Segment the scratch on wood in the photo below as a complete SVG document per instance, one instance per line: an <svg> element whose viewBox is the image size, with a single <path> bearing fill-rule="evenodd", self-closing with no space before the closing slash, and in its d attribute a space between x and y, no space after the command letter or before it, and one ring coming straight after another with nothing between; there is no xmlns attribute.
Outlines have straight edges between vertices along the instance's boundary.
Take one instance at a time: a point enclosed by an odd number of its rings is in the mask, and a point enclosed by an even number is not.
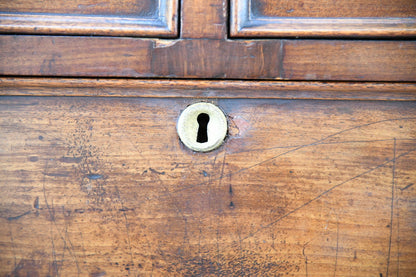
<svg viewBox="0 0 416 277"><path fill-rule="evenodd" d="M385 166L390 163L397 160L398 159L411 153L416 151L416 149L412 149L412 150L406 152L401 154L402 155L397 156L393 159L388 160L383 163L378 165L363 172L349 179L335 185L321 193L315 197L294 209L280 217L268 224L261 227L254 232L241 239L245 240L251 237L252 237L264 229L265 229L269 228L290 215L307 206L313 202L319 199L333 190L347 183L363 176L380 168Z"/></svg>
<svg viewBox="0 0 416 277"><path fill-rule="evenodd" d="M80 268L75 254L73 251L73 246L71 242L72 249L70 249L67 245L67 240L62 234L57 225L55 215L55 210L53 204L53 199L51 205L49 205L46 194L46 189L45 185L46 181L46 176L50 176L47 174L48 168L48 161L46 161L45 168L43 178L42 187L43 191L44 199L48 212L50 216L51 226L51 232L52 254L53 259L52 266L53 271L54 269L54 274L51 275L54 275L59 276L59 270L58 263L56 258L56 254L55 245L53 237L53 229L55 228L60 238L64 243L63 255L64 257L65 249L66 249L75 262L77 268L78 274L79 276L80 272ZM62 259L62 266L64 259Z"/></svg>
<svg viewBox="0 0 416 277"><path fill-rule="evenodd" d="M10 228L10 235L12 248L14 260L14 268L18 267L17 266L16 250L16 246L14 242L14 240L12 228L11 224L8 224Z"/></svg>
<svg viewBox="0 0 416 277"><path fill-rule="evenodd" d="M401 257L400 248L400 195L399 197L397 193L396 195L397 195L396 199L397 221L397 238L396 243L397 241L397 262L396 260L397 266L397 275L395 276L399 277L400 275L400 255ZM397 190L397 184L396 187L396 192Z"/></svg>
<svg viewBox="0 0 416 277"><path fill-rule="evenodd" d="M403 191L413 186L414 184L415 183L410 183L412 184L409 184L403 188L399 189L402 191Z"/></svg>
<svg viewBox="0 0 416 277"><path fill-rule="evenodd" d="M47 199L46 194L46 190L45 186L46 178L45 176L50 176L47 174L48 166L48 161L46 161L45 168L45 172L43 178L43 182L42 186L43 190L44 199L48 212L50 216L50 220L55 222L54 211L52 211Z"/></svg>
<svg viewBox="0 0 416 277"><path fill-rule="evenodd" d="M91 180L95 180L103 178L103 175L97 174L87 174L87 175L86 177Z"/></svg>
<svg viewBox="0 0 416 277"><path fill-rule="evenodd" d="M305 253L306 246L312 241L309 241L303 245L302 253L304 257L305 263L305 276L308 277L308 259Z"/></svg>
<svg viewBox="0 0 416 277"><path fill-rule="evenodd" d="M216 236L216 242L217 258L217 263L220 264L221 264L220 251L220 240L219 225L219 221L217 221ZM217 270L217 276L221 275L220 274L220 267L218 267Z"/></svg>
<svg viewBox="0 0 416 277"><path fill-rule="evenodd" d="M131 244L129 228L129 224L126 212L126 207L125 209L122 199L121 201L121 196L119 190L117 186L115 186L115 190L117 197L119 200L121 204L122 208L121 208L125 222L125 227L127 239L130 255L131 264L133 265L134 263L134 258Z"/></svg>
<svg viewBox="0 0 416 277"><path fill-rule="evenodd" d="M67 245L67 244L66 240L63 240L63 244L64 242L62 249L62 254L60 262L61 267L63 267L65 260L65 252ZM65 228L65 232L67 232L67 226L63 227Z"/></svg>
<svg viewBox="0 0 416 277"><path fill-rule="evenodd" d="M391 206L390 223L390 227L389 242L388 251L387 262L386 277L390 276L389 275L389 269L391 253L392 234L393 226L394 205L395 189L395 178L396 158L396 139L394 138L393 152L393 156L392 179L391 201Z"/></svg>
<svg viewBox="0 0 416 277"><path fill-rule="evenodd" d="M336 227L337 225L336 238L336 253L335 257L334 272L334 277L336 276L337 266L338 260L339 244L339 224L338 215L337 218L337 222Z"/></svg>
<svg viewBox="0 0 416 277"><path fill-rule="evenodd" d="M221 182L224 176L224 172L226 157L226 152L224 149L224 154L222 164L220 176L218 179L219 179L219 186L221 186Z"/></svg>
<svg viewBox="0 0 416 277"><path fill-rule="evenodd" d="M187 190L196 187L204 185L213 181L218 180L222 178L235 175L266 163L286 155L297 151L304 148L318 145L322 144L327 140L341 134L357 129L377 124L387 122L399 121L408 120L416 120L416 117L411 117L407 118L401 118L381 120L368 123L351 127L334 133L323 138L307 144L296 146L294 148L262 161L254 164L247 167L242 168L238 170L224 175L220 175L220 176L211 180L202 182L197 184L187 186L176 190L170 193L175 193ZM160 195L160 198L167 195ZM289 147L284 147L287 148Z"/></svg>
<svg viewBox="0 0 416 277"><path fill-rule="evenodd" d="M50 230L51 236L51 242L52 250L51 248L52 256L52 260L53 258L52 265L52 273L51 275L59 276L59 269L56 257L55 245L53 235L53 230L52 226Z"/></svg>
<svg viewBox="0 0 416 277"><path fill-rule="evenodd" d="M347 132L357 129L381 123L397 121L416 120L416 117L410 117L408 118L399 118L376 121L364 124L351 127L332 134L325 137L314 142L309 144L299 145L295 145L283 146L275 147L260 149L252 149L244 151L234 152L237 153L245 152L260 151L270 150L274 149L283 148L305 147L326 144L335 144L346 143L365 142L369 142L388 141L393 139L374 140L358 141L332 142L324 142L328 139ZM410 140L415 140L413 139L407 139Z"/></svg>
<svg viewBox="0 0 416 277"><path fill-rule="evenodd" d="M332 145L337 144L335 145L346 144L363 143L380 142L393 141L393 139L375 139L371 140L358 140L338 141L321 142L314 144L312 144L312 146L317 145ZM233 152L233 154L237 154L249 152L265 151L279 149L288 149L303 146L305 145L301 145L297 144L297 145L276 146L275 147L263 148L258 148L244 149L239 151ZM416 141L416 139L413 139L410 138L406 139L396 139L396 141Z"/></svg>
<svg viewBox="0 0 416 277"><path fill-rule="evenodd" d="M165 172L163 171L158 171L152 168L149 168L150 171L157 174L161 175L165 175Z"/></svg>
<svg viewBox="0 0 416 277"><path fill-rule="evenodd" d="M77 269L78 276L80 275L81 271L77 258L75 254L75 249L73 244L69 236L68 231L68 226L66 218L65 220L65 229L64 248L64 252L66 247L66 249L67 249L75 264ZM65 210L63 206L62 210L63 214L65 215ZM67 241L70 247L71 248L68 248L67 243ZM66 217L64 215L64 218Z"/></svg>
<svg viewBox="0 0 416 277"><path fill-rule="evenodd" d="M26 215L30 214L31 212L30 210L20 215L12 217L8 217L7 220L10 221L17 220Z"/></svg>

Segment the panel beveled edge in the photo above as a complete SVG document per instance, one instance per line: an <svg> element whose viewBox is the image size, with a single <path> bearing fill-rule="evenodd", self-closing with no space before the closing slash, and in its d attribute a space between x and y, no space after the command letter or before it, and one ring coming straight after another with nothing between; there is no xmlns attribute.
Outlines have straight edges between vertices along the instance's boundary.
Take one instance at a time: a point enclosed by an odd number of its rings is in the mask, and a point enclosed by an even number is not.
<svg viewBox="0 0 416 277"><path fill-rule="evenodd" d="M370 18L319 18L297 17L256 17L251 12L251 0L231 0L230 32L230 36L235 38L260 37L363 37L416 37L416 18L378 18L374 17Z"/></svg>
<svg viewBox="0 0 416 277"><path fill-rule="evenodd" d="M147 37L155 37L174 38L178 36L178 0L159 0L157 17L103 16L52 14L42 14L0 12L0 33L45 34L85 35L122 36Z"/></svg>

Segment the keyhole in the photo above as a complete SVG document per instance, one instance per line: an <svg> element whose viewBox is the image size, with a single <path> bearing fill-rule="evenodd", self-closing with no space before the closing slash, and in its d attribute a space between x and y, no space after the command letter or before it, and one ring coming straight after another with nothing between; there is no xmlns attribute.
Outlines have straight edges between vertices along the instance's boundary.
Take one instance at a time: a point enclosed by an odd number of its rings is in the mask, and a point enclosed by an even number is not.
<svg viewBox="0 0 416 277"><path fill-rule="evenodd" d="M209 115L205 113L202 113L198 115L197 120L199 125L198 129L197 138L197 142L200 143L204 143L208 141L207 126L210 119Z"/></svg>

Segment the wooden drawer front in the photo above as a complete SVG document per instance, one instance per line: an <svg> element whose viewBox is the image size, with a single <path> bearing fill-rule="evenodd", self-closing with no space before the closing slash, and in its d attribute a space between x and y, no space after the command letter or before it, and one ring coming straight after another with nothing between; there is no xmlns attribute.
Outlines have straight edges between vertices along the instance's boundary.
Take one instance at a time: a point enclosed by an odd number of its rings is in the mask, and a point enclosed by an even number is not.
<svg viewBox="0 0 416 277"><path fill-rule="evenodd" d="M363 33L350 24L348 18L333 19L342 21L338 29L315 14L308 18L296 18L300 20L318 20L323 27L307 23L302 26L290 25L284 36L350 36L349 39L333 40L313 39L272 39L279 35L281 15L269 8L271 2L254 0L252 5L242 0L229 2L224 0L198 0L182 1L180 35L178 30L177 1L157 0L146 0L148 12L141 11L134 17L136 10L128 8L138 1L123 1L120 14L115 8L117 1L108 2L111 7L87 8L73 1L52 5L41 6L48 12L43 13L28 14L27 3L23 5L21 1L12 1L13 5L3 4L4 13L0 21L0 74L11 76L106 77L219 79L272 80L367 81L410 82L416 81L416 41L410 39L414 34L413 17L415 13L412 4L403 0L393 2L397 9L383 9L367 19L374 23L364 24L368 14L363 14L357 19L351 19L367 30ZM243 5L257 7L257 13L248 17L254 25L247 28L241 24L246 18L243 12L248 10ZM177 37L175 39L89 36L68 36L64 34L131 36ZM396 40L356 40L359 35L401 37ZM252 36L264 39L229 39L229 28L233 36ZM376 21L401 23L385 28ZM322 16L331 21L333 14L323 12ZM153 19L166 25L161 29L154 24ZM227 18L229 9L232 13L231 27ZM120 25L124 18L129 21L126 28ZM40 1L28 1L39 6L35 11L39 12ZM15 36L20 32L35 33L30 35ZM340 15L346 16L345 9L340 9ZM54 12L65 8L62 15ZM103 19L104 25L94 24ZM384 17L391 10L390 17ZM85 8L77 10L79 5ZM42 32L49 35L37 35Z"/></svg>
<svg viewBox="0 0 416 277"><path fill-rule="evenodd" d="M68 34L91 35L130 36L165 37L175 37L177 34L177 20L178 0L154 0L128 1L114 0L102 1L90 0L86 1L74 0L20 1L0 0L0 32L19 33L46 34Z"/></svg>
<svg viewBox="0 0 416 277"><path fill-rule="evenodd" d="M1 35L0 40L0 74L7 75L95 77L99 76L116 77L141 77L235 79L300 80L389 81L416 81L416 41L408 41L314 40L218 40L196 39L173 40L125 38L53 36L23 36Z"/></svg>
<svg viewBox="0 0 416 277"><path fill-rule="evenodd" d="M229 134L224 145L217 150L203 154L191 152L180 143L175 130L177 117L186 106L198 100L190 98L102 98L80 97L2 97L0 103L0 246L0 275L104 276L139 275L156 276L181 275L190 276L203 275L302 276L306 274L320 276L383 276L392 275L411 276L415 273L416 235L414 223L416 188L416 102L279 100L275 99L210 99L226 112L229 122Z"/></svg>
<svg viewBox="0 0 416 277"><path fill-rule="evenodd" d="M231 36L236 37L296 37L300 36L317 37L321 36L330 37L358 36L365 37L383 37L416 36L416 2L412 0L399 0L395 1L383 0L328 1L304 0L287 1L281 0L231 0Z"/></svg>

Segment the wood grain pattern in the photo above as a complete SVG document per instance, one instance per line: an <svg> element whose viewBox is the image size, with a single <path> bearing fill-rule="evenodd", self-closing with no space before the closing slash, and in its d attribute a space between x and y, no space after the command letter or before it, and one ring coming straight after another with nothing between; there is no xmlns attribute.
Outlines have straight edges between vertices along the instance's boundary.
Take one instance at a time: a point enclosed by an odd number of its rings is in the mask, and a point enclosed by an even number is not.
<svg viewBox="0 0 416 277"><path fill-rule="evenodd" d="M181 6L182 11L181 16L181 38L187 39L192 38L219 39L225 39L228 35L228 24L227 20L228 16L228 2L223 0L194 0L190 1L182 1Z"/></svg>
<svg viewBox="0 0 416 277"><path fill-rule="evenodd" d="M89 76L130 77L201 78L275 78L279 76L279 60L280 42L267 41L251 42L230 42L215 40L156 40L125 38L94 38L76 37L76 45L73 37L33 36L16 37L12 36L0 36L0 74L5 75L58 76Z"/></svg>
<svg viewBox="0 0 416 277"><path fill-rule="evenodd" d="M294 40L286 40L284 46L283 75L285 79L316 80L372 80L387 81L398 72L404 73L399 78L404 81L416 78L416 44L396 41L375 41L370 43L366 41L355 41L354 43L348 44L343 41L320 41L306 40L301 42ZM397 61L404 61L403 62L399 65ZM380 47L385 48L382 51Z"/></svg>
<svg viewBox="0 0 416 277"><path fill-rule="evenodd" d="M115 76L119 77L128 76L136 76L141 72L151 72L151 58L148 54L153 42L146 40L126 40L118 38L105 38L77 37L77 38L62 36L63 37L41 36L2 36L3 40L0 37L0 49L1 55L0 62L1 66L0 74L5 75L22 75L63 76L67 75L80 76Z"/></svg>
<svg viewBox="0 0 416 277"><path fill-rule="evenodd" d="M309 80L378 81L416 81L416 41L408 40L389 41L325 40L235 40L195 39L171 40L119 38L47 36L20 36L2 35L0 39L0 74L5 75L80 77L155 77L178 78L227 79Z"/></svg>
<svg viewBox="0 0 416 277"><path fill-rule="evenodd" d="M339 37L416 37L416 5L414 1L410 0L390 1L386 0L380 1L363 1L359 0L353 1L310 1L306 0L292 1L252 0L231 0L230 31L231 37ZM382 2L388 2L387 6Z"/></svg>
<svg viewBox="0 0 416 277"><path fill-rule="evenodd" d="M151 37L176 37L178 34L178 0L168 0L124 1L114 0L101 2L96 0L82 1L75 0L67 1L2 1L0 3L0 32L9 33L48 34L81 35L130 36Z"/></svg>
<svg viewBox="0 0 416 277"><path fill-rule="evenodd" d="M16 0L10 1L4 0L0 0L0 10L4 12L17 13L36 13L40 14L45 13L60 14L83 15L113 15L125 16L127 15L136 17L137 16L151 16L157 14L159 2L158 0L143 0L139 1L125 0L107 0L103 1L91 0L68 0L64 1L60 0L33 0L29 1L21 0Z"/></svg>
<svg viewBox="0 0 416 277"><path fill-rule="evenodd" d="M416 40L416 12L414 0L329 1L230 0L200 0L180 1L158 0L12 1L0 0L0 193L0 276L332 276L416 276L416 185ZM227 114L229 129L225 143L217 150L202 154L187 150L176 135L176 123L179 115L188 105L200 101L215 103Z"/></svg>
<svg viewBox="0 0 416 277"><path fill-rule="evenodd" d="M341 1L319 0L321 1L305 0L296 0L292 1L280 0L250 0L251 14L257 17L265 16L266 17L305 17L324 18L328 17L337 18L349 18L376 17L387 18L392 17L401 18L416 17L416 2L412 0L397 0L393 1L387 0L361 0Z"/></svg>
<svg viewBox="0 0 416 277"><path fill-rule="evenodd" d="M191 97L195 99L215 99L219 98L232 99L238 98L251 99L299 99L322 100L371 100L394 101L416 101L416 83L388 83L360 82L356 83L348 82L318 82L298 81L294 82L282 81L250 81L216 80L186 80L140 79L99 79L65 78L22 78L10 77L8 78L0 78L0 95L19 96L69 96L110 97L183 98Z"/></svg>
<svg viewBox="0 0 416 277"><path fill-rule="evenodd" d="M230 130L226 143L216 151L205 154L197 154L184 149L176 136L175 125L180 111L195 100L189 99L41 97L2 97L0 103L0 164L0 246L0 274L14 276L138 276L197 275L214 276L246 275L267 276L413 276L416 272L414 261L416 246L415 214L416 116L415 102L329 101L302 101L222 99L216 102L228 115Z"/></svg>

